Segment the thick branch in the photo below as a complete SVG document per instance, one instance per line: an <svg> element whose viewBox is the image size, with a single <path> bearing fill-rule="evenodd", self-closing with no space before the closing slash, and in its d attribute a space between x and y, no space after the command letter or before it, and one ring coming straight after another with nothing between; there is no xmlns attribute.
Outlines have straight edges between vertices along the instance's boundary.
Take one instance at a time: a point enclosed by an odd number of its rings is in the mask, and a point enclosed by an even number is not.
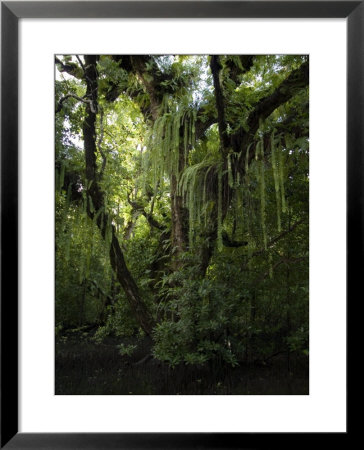
<svg viewBox="0 0 364 450"><path fill-rule="evenodd" d="M83 72L85 73L86 70L84 65L80 57L78 56L80 55L76 55L76 57L78 61L79 62L81 67L82 67Z"/></svg>
<svg viewBox="0 0 364 450"><path fill-rule="evenodd" d="M227 232L223 230L222 235L222 242L225 247L237 248L240 247L248 245L248 242L246 241L237 241L232 239L228 236Z"/></svg>
<svg viewBox="0 0 364 450"><path fill-rule="evenodd" d="M160 90L160 83L168 78L168 74L158 73L157 69L153 75L153 83L149 78L149 83L145 85L146 64L153 62L151 58L144 56L115 55L111 57L117 62L120 68L128 72L138 73L143 85L147 91L148 95L151 95L154 102L151 108L141 108L142 113L146 119L150 118L152 108L157 111L163 96L157 90L157 85ZM206 111L206 104L202 104L196 115L195 132L196 141L197 140L201 139L208 128L217 121L217 117L214 112L214 108L210 109L208 113ZM107 101L112 102L116 100L126 88L120 84L111 83L108 91L105 97ZM141 91L135 90L127 92L133 98L137 98Z"/></svg>
<svg viewBox="0 0 364 450"><path fill-rule="evenodd" d="M268 249L272 248L275 244L287 235L293 231L300 225L307 222L307 218L301 218L303 219L299 220L292 225L291 224L290 228L282 232L278 235L270 240L267 244L267 249L263 248L252 253L250 258L249 259L249 260L254 257L258 256L265 253Z"/></svg>
<svg viewBox="0 0 364 450"><path fill-rule="evenodd" d="M106 154L103 152L102 147L103 138L104 132L103 122L104 116L104 112L103 108L100 108L100 116L99 123L100 131L99 138L97 143L98 149L101 155L102 159L102 165L100 173L100 178L101 180L106 166L107 160Z"/></svg>
<svg viewBox="0 0 364 450"><path fill-rule="evenodd" d="M127 196L129 204L132 206L134 212L138 212L145 217L150 225L155 228L162 231L166 228L158 222L152 215L151 213L147 213L142 205L141 205L136 202L131 200L129 195Z"/></svg>
<svg viewBox="0 0 364 450"><path fill-rule="evenodd" d="M132 56L126 55L115 55L111 58L119 65L120 69L124 70L129 73L134 73L138 76L148 95L150 100L150 108L143 108L142 112L146 119L151 115L153 120L157 119L159 106L163 97L158 90L161 81L164 81L163 74L159 73L152 57L147 55L136 55ZM126 88L125 86L119 83L110 83L110 87L105 97L107 101L111 102L116 100ZM139 94L138 90L128 92L131 97L137 97ZM147 69L147 63L153 68L153 74Z"/></svg>
<svg viewBox="0 0 364 450"><path fill-rule="evenodd" d="M95 113L94 105L93 105L92 101L85 98L80 97L74 94L68 94L63 97L60 100L56 109L56 113L60 112L63 106L63 104L66 100L70 98L74 98L79 101L90 105L91 111Z"/></svg>
<svg viewBox="0 0 364 450"><path fill-rule="evenodd" d="M159 93L157 88L158 84L156 80L157 76L156 71L152 75L148 73L147 68L147 63L153 63L153 61L150 57L146 56L139 55L137 56L132 56L131 59L133 67L136 72L142 81L149 96L150 101L151 105L151 114L154 121L157 119L159 107L162 100L162 96Z"/></svg>
<svg viewBox="0 0 364 450"><path fill-rule="evenodd" d="M207 116L205 115L204 114L202 109L200 109L197 113L197 117L195 127L195 134L196 140L198 140L202 139L207 130L212 124L216 123L216 117L211 114Z"/></svg>
<svg viewBox="0 0 364 450"><path fill-rule="evenodd" d="M247 123L249 128L248 132L241 128L231 136L231 141L234 151L238 154L242 149L246 149L251 145L248 156L248 164L253 159L255 152L255 144L254 146L255 135L259 127L260 121L266 118L277 108L289 100L301 90L308 86L309 79L308 62L302 64L299 69L294 70L278 87L273 93L261 99L257 104L254 109L249 115ZM246 158L240 158L236 167L242 175L245 170Z"/></svg>
<svg viewBox="0 0 364 450"><path fill-rule="evenodd" d="M76 63L68 62L70 63L63 63L59 58L55 57L55 61L57 65L59 72L65 72L72 76L76 78L81 79L83 78L83 75L80 69Z"/></svg>
<svg viewBox="0 0 364 450"><path fill-rule="evenodd" d="M240 60L243 68L243 73L249 72L252 66L253 66L254 62L255 55L239 55Z"/></svg>
<svg viewBox="0 0 364 450"><path fill-rule="evenodd" d="M308 62L305 62L297 69L291 72L291 73L277 88L273 93L268 96L261 99L250 114L248 118L249 133L252 138L258 129L260 121L266 118L277 108L292 98L299 91L308 86L309 80L309 66Z"/></svg>
<svg viewBox="0 0 364 450"><path fill-rule="evenodd" d="M235 82L235 84L240 84L240 76L250 71L251 67L253 66L254 60L255 55L238 55L237 58L239 58L238 65L233 58L227 58L226 65L229 70L229 78Z"/></svg>
<svg viewBox="0 0 364 450"><path fill-rule="evenodd" d="M255 109L249 118L251 128L249 134L240 129L239 139L240 141L239 151L241 150L242 136L250 139L254 136L259 125L259 121L269 116L279 105L284 103L294 96L297 92L308 84L308 65L303 64L297 71L292 72L286 80L282 82L275 92L262 100L257 104ZM213 76L215 91L215 96L220 138L223 151L226 154L232 142L228 137L227 132L227 127L225 115L225 102L219 77L221 68L217 55L211 58L211 69ZM204 236L204 243L201 247L201 257L200 272L203 277L212 255L217 234L217 228L216 211L211 214L210 225ZM200 114L197 115L196 132L196 137L201 138L211 124L216 121L215 113L204 114L202 109ZM231 189L228 184L226 175L223 179L223 188L224 206L223 217L225 217L226 211L226 205L229 204L231 196ZM253 57L246 61L247 66L249 70L253 62ZM264 147L268 149L270 144L270 136ZM253 144L249 157L255 153ZM230 244L225 235L224 243L228 245ZM232 165L235 171L234 157L232 158ZM241 158L242 166L244 170L244 158ZM254 133L251 130L256 126ZM269 244L274 246L274 241ZM254 117L256 120L256 125L254 122Z"/></svg>
<svg viewBox="0 0 364 450"><path fill-rule="evenodd" d="M90 279L86 279L85 282L88 283L89 283L89 289L92 293L92 289L90 285L91 285L95 288L98 293L98 294L107 299L108 303L111 304L112 304L113 300L112 297L105 292L103 290L96 282L96 281Z"/></svg>

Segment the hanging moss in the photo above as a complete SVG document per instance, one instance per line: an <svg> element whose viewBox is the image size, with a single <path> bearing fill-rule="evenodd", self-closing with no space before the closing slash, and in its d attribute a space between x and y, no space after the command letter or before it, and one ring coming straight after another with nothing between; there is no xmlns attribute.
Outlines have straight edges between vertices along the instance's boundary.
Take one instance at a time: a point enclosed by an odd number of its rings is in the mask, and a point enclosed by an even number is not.
<svg viewBox="0 0 364 450"><path fill-rule="evenodd" d="M208 189L208 176L213 169L214 169L214 165L210 165L205 172L203 183L203 201L204 209L205 223L204 221L205 226L207 226L208 216L208 212L210 205L210 201L207 195Z"/></svg>
<svg viewBox="0 0 364 450"><path fill-rule="evenodd" d="M141 169L142 179L141 184L142 194L145 195L147 191L148 178L147 178L150 162L149 156L149 152L143 152L141 160ZM156 192L158 183L154 184L152 182L154 192ZM155 181L155 176L154 179Z"/></svg>
<svg viewBox="0 0 364 450"><path fill-rule="evenodd" d="M190 121L189 124L189 142L191 145L193 144L194 134L193 128L194 130L193 114L189 114Z"/></svg>
<svg viewBox="0 0 364 450"><path fill-rule="evenodd" d="M150 157L149 158L152 167L153 179L152 184L157 187L158 183L162 183L166 176L170 177L174 175L177 179L177 193L183 197L185 205L189 212L189 246L193 247L196 226L200 226L202 218L207 225L212 203L216 201L216 194L215 187L209 179L209 175L217 176L219 187L218 199L219 231L218 246L222 248L222 186L221 161L216 161L216 157L220 158L220 154L216 155L210 155L198 164L188 165L188 155L189 149L195 146L195 135L196 111L187 104L176 106L172 104L170 100L163 99L163 104L160 111L162 115L156 120L148 143ZM227 170L230 187L235 188L234 174L230 155ZM179 160L179 153L183 148L186 168L180 173ZM184 129L181 135L181 125Z"/></svg>
<svg viewBox="0 0 364 450"><path fill-rule="evenodd" d="M276 154L274 133L273 132L271 139L271 159L273 174L275 189L276 202L277 214L277 226L279 233L281 230L281 207L280 184L280 177L278 172Z"/></svg>
<svg viewBox="0 0 364 450"><path fill-rule="evenodd" d="M228 164L228 182L230 187L233 188L235 187L234 183L234 179L232 171L231 156L231 154L229 153L227 158Z"/></svg>
<svg viewBox="0 0 364 450"><path fill-rule="evenodd" d="M239 171L237 171L236 182L236 187L238 188L240 185L240 175Z"/></svg>
<svg viewBox="0 0 364 450"><path fill-rule="evenodd" d="M257 162L259 158L259 154L260 142L258 142L255 147L255 159Z"/></svg>
<svg viewBox="0 0 364 450"><path fill-rule="evenodd" d="M194 246L194 212L195 214L194 207L194 197L191 191L188 194L188 200L189 220L189 247L191 250Z"/></svg>
<svg viewBox="0 0 364 450"><path fill-rule="evenodd" d="M222 164L219 164L218 169L218 224L217 235L217 239L218 251L222 251L223 246L222 237Z"/></svg>
<svg viewBox="0 0 364 450"><path fill-rule="evenodd" d="M85 264L84 257L82 257L80 258L79 267L79 283L81 284L85 278L85 269L84 271Z"/></svg>
<svg viewBox="0 0 364 450"><path fill-rule="evenodd" d="M187 165L187 157L188 151L187 153L188 147L188 125L186 120L184 120L184 155L185 165Z"/></svg>
<svg viewBox="0 0 364 450"><path fill-rule="evenodd" d="M249 144L247 147L245 159L245 172L247 175L249 168L249 152L252 144Z"/></svg>
<svg viewBox="0 0 364 450"><path fill-rule="evenodd" d="M149 138L148 146L150 155L149 158L152 168L153 178L152 185L162 184L163 180L166 175L169 177L173 175L178 176L181 169L179 165L180 158L179 157L180 149L183 149L184 153L185 165L187 165L188 153L189 148L193 147L195 138L195 130L196 112L187 105L187 106L173 104L164 99L160 110L162 115L156 120ZM181 139L181 127L183 127L183 136Z"/></svg>
<svg viewBox="0 0 364 450"><path fill-rule="evenodd" d="M265 181L264 158L264 144L262 140L256 145L259 146L261 159L260 157L259 173L258 182L260 187L261 221L262 232L263 236L263 240L265 249L267 248L266 224L266 219L265 214L266 216L265 206L266 202L265 195Z"/></svg>
<svg viewBox="0 0 364 450"><path fill-rule="evenodd" d="M283 148L280 146L278 150L278 154L279 178L280 184L281 196L282 212L285 213L286 211L286 204L285 195L284 180L285 172L284 167Z"/></svg>
<svg viewBox="0 0 364 450"><path fill-rule="evenodd" d="M174 148L177 149L179 148L180 138L180 122L181 116L180 112L177 112L173 117L173 130L172 139Z"/></svg>

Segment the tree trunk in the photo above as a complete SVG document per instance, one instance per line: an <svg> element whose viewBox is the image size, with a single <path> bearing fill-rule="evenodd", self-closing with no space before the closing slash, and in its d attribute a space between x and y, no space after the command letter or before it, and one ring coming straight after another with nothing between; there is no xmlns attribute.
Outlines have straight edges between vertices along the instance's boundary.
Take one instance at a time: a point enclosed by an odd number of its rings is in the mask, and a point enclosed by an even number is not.
<svg viewBox="0 0 364 450"><path fill-rule="evenodd" d="M172 256L172 270L179 270L182 265L181 254L187 250L188 234L188 212L184 205L183 197L178 192L178 181L185 167L185 155L184 146L180 144L178 152L179 152L178 159L178 173L171 175L170 185L171 193L171 234ZM183 127L182 126L180 132L181 138L183 135Z"/></svg>
<svg viewBox="0 0 364 450"><path fill-rule="evenodd" d="M127 300L131 309L143 330L150 336L153 326L153 321L141 297L137 286L133 278L126 265L123 253L116 235L116 231L104 209L104 203L103 194L99 186L98 181L96 159L96 125L98 85L97 80L98 75L96 66L97 58L95 55L85 55L85 72L84 76L87 84L86 96L91 103L87 103L85 117L83 125L84 143L86 165L87 193L87 213L92 220L97 216L96 222L104 239L107 235L107 231L111 232L110 255L111 266L115 272L117 279L125 292Z"/></svg>

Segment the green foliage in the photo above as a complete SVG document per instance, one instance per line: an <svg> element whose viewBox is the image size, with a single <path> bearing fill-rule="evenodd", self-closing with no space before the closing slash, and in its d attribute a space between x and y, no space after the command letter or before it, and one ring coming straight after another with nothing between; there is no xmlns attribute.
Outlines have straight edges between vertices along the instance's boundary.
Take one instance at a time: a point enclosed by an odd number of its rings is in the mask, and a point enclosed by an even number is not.
<svg viewBox="0 0 364 450"><path fill-rule="evenodd" d="M181 364L202 366L217 361L231 366L268 358L279 350L308 354L308 109L308 91L303 89L260 121L257 133L251 133L249 117L261 100L272 94L285 79L307 59L303 56L285 55L257 55L247 71L239 55L221 56L222 69L220 73L229 143L242 136L248 137L240 147L230 147L225 155L221 151L215 94L207 56L146 56L141 70L131 70L123 56L123 67L107 54L98 59L98 106L95 142L95 178L86 183L83 132L86 104L75 97L83 98L86 92L86 79L58 73L55 86L56 106L69 94L56 116L55 149L56 287L56 332L60 337L67 328L78 328L90 323L97 327L93 341L100 343L109 336L131 337L142 334L139 322L124 290L110 264L110 247L113 231L118 241L129 272L155 325L153 332L153 356L173 366ZM103 206L98 212L86 192L96 185L102 193ZM76 57L64 57L63 61L72 63L80 76L83 70ZM103 238L97 224L105 214L109 218ZM120 355L131 355L135 345L120 344ZM176 240L176 219L180 222L182 244ZM109 102L110 92L116 91L117 99ZM94 216L92 220L87 214L87 205Z"/></svg>
<svg viewBox="0 0 364 450"><path fill-rule="evenodd" d="M286 338L287 343L290 350L291 351L299 351L303 353L304 355L308 356L308 329L304 327L299 327L295 332Z"/></svg>
<svg viewBox="0 0 364 450"><path fill-rule="evenodd" d="M96 322L100 313L103 299L99 291L92 291L90 281L94 281L106 292L105 279L110 271L108 260L104 255L102 242L93 223L89 221L80 209L74 209L67 199L67 194L56 195L56 275L56 323L67 327Z"/></svg>
<svg viewBox="0 0 364 450"><path fill-rule="evenodd" d="M137 347L137 345L130 344L128 345L124 344L120 344L118 347L120 355L125 356L123 355L131 356Z"/></svg>

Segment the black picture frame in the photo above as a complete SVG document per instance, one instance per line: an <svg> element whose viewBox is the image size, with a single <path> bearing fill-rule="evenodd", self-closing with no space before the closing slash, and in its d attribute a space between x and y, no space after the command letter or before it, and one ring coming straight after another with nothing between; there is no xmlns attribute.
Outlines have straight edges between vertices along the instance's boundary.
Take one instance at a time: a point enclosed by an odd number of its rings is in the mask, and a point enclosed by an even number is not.
<svg viewBox="0 0 364 450"><path fill-rule="evenodd" d="M255 433L26 433L18 433L18 221L18 22L20 18L235 18L347 18L348 57L347 62L348 85L347 90L347 305L356 292L363 273L363 251L364 185L363 181L364 107L364 1L239 1L196 1L192 2L174 1L127 1L63 2L59 1L1 2L1 438L0 447L8 449L124 449L167 448L176 449L209 448L213 449L270 447L279 440L280 447L295 448L308 445L313 438L316 444L327 443L327 435L323 433ZM345 446L350 430L349 425L346 433L337 433L334 439Z"/></svg>

